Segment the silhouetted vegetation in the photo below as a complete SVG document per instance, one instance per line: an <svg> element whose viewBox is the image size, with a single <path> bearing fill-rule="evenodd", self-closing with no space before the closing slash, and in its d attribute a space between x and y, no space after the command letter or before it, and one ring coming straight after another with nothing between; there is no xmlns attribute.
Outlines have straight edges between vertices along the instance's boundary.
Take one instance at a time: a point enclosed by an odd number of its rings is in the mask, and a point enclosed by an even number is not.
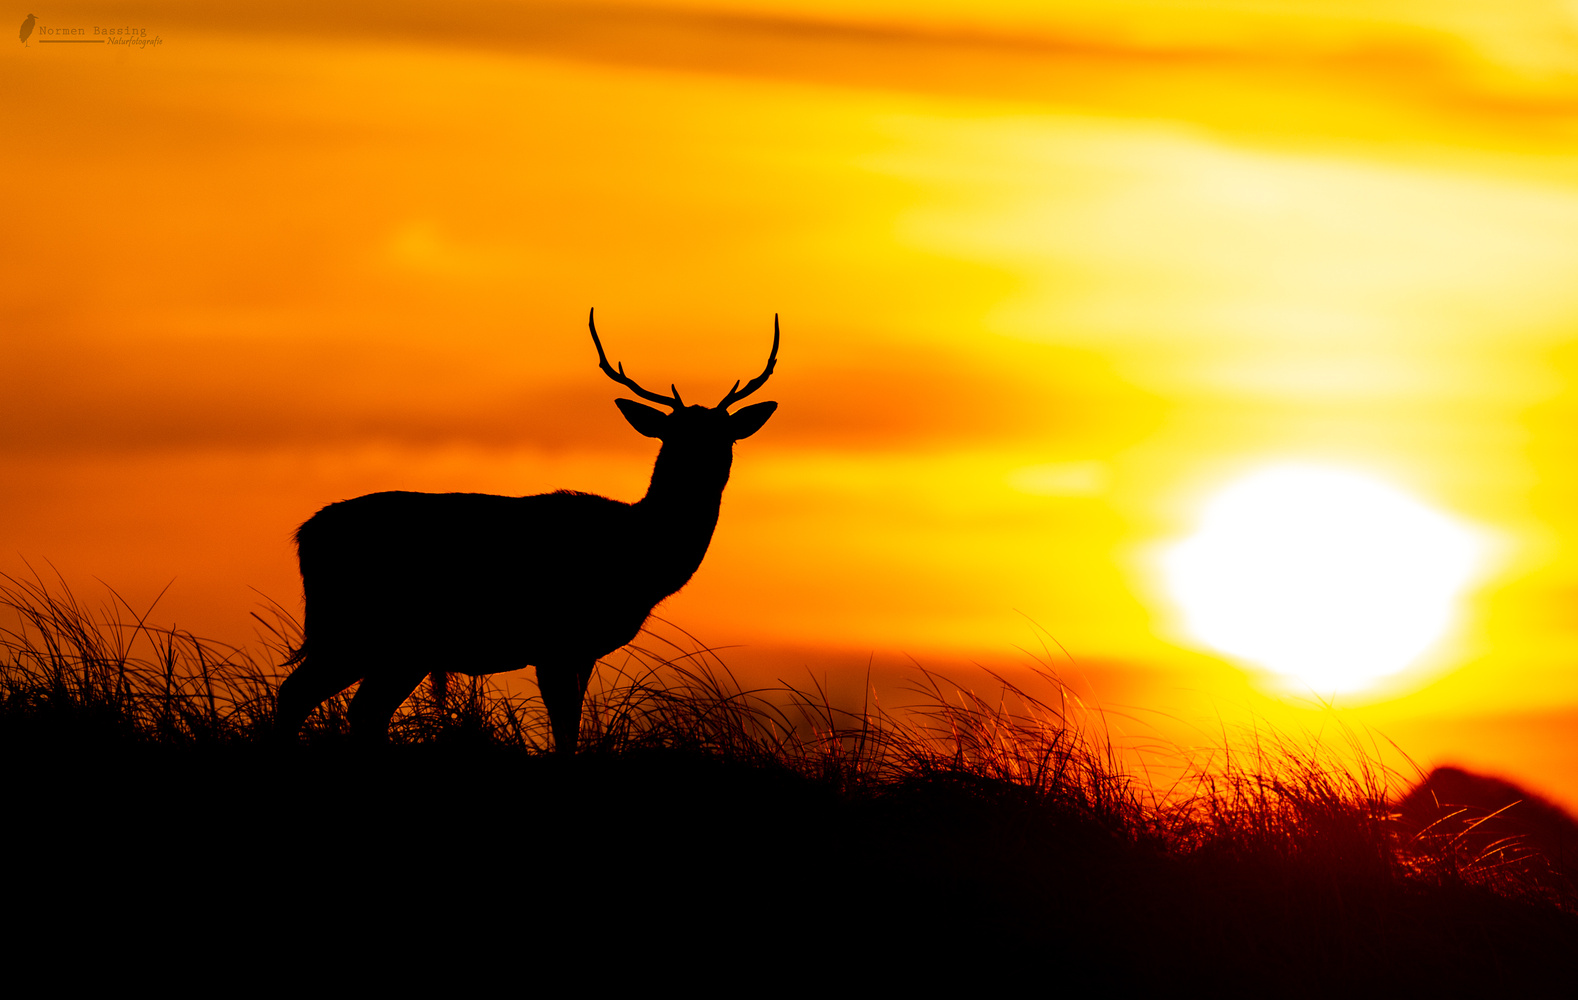
<svg viewBox="0 0 1578 1000"><path fill-rule="evenodd" d="M555 756L541 702L453 674L442 702L426 684L399 710L387 748L356 747L349 738L344 694L318 708L294 748L269 741L278 668L298 635L283 611L260 619L267 641L256 651L228 648L160 627L116 597L88 607L62 586L8 579L0 596L0 742L6 762L11 904L51 946L78 940L49 932L90 917L122 947L155 950L181 940L188 961L304 961L305 952L350 949L358 962L394 970L476 951L457 975L531 981L540 963L599 957L600 979L665 980L677 962L713 977L746 974L808 990L833 969L841 983L893 978L985 982L1011 968L1043 975L1049 988L1084 982L1118 990L1207 984L1220 993L1445 993L1565 989L1578 979L1578 896L1567 874L1519 838L1475 839L1481 816L1451 808L1399 818L1396 777L1313 746L1273 738L1200 764L1165 790L1126 771L1092 719L1057 695L1043 699L996 678L991 698L921 673L925 706L905 714L836 706L819 690L743 691L714 654L655 639L606 662L588 699L577 756Z"/></svg>

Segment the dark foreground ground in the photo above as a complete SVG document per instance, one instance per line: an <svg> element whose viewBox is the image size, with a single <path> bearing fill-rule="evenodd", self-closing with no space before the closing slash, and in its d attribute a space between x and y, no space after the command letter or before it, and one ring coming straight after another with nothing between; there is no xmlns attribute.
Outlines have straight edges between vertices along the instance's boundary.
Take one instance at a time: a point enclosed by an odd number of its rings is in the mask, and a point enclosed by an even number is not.
<svg viewBox="0 0 1578 1000"><path fill-rule="evenodd" d="M540 702L445 674L419 689L395 717L393 746L361 751L348 743L346 695L320 705L295 746L272 741L280 664L302 640L288 614L262 618L264 648L251 653L152 625L116 595L90 606L57 581L0 579L0 965L15 995L372 995L843 994L899 988L929 996L952 990L1086 996L1578 996L1578 826L1565 813L1497 780L1440 769L1399 800L1411 779L1313 741L1265 733L1192 766L1164 795L1123 769L1092 719L1045 673L1034 693L987 674L982 694L921 670L904 714L832 705L822 689L743 691L706 646L650 635L602 665L582 719L583 754L552 756Z"/></svg>
<svg viewBox="0 0 1578 1000"><path fill-rule="evenodd" d="M1307 858L1162 848L1009 784L936 769L857 794L772 764L735 762L679 749L558 758L497 748L406 746L365 754L342 745L278 749L251 744L196 748L116 741L93 745L26 732L4 733L5 961L9 976L62 986L199 990L425 988L605 993L609 988L819 994L890 985L1125 996L1145 992L1320 996L1578 996L1578 916L1535 898L1514 899L1466 881L1395 878L1374 858L1342 859L1341 831Z"/></svg>

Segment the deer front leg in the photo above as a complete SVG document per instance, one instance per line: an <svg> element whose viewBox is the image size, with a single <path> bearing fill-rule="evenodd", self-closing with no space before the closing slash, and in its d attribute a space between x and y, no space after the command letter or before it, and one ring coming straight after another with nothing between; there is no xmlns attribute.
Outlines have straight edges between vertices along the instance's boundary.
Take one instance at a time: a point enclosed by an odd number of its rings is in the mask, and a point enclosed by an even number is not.
<svg viewBox="0 0 1578 1000"><path fill-rule="evenodd" d="M580 719L584 697L595 662L582 665L549 664L537 666L538 683L549 717L556 753L574 753L578 742Z"/></svg>

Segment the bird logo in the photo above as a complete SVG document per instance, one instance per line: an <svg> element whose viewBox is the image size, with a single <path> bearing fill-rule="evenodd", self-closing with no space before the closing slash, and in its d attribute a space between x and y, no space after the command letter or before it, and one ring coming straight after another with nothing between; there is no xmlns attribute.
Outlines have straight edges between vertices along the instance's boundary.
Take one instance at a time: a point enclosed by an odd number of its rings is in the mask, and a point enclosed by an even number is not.
<svg viewBox="0 0 1578 1000"><path fill-rule="evenodd" d="M30 13L22 23L20 30L20 41L25 44L33 31L36 21L35 16Z"/></svg>

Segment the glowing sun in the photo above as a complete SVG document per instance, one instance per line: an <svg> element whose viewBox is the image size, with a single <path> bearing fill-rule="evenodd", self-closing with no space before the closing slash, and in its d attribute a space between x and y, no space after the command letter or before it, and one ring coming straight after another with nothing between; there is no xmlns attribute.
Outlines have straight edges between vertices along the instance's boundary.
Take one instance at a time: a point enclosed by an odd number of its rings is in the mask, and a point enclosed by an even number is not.
<svg viewBox="0 0 1578 1000"><path fill-rule="evenodd" d="M1168 551L1163 560L1165 580L1193 635L1218 651L1274 671L1306 689L1322 695L1359 690L1412 664L1440 638L1450 625L1458 597L1472 576L1481 545L1470 529L1393 488L1352 472L1313 466L1281 465L1263 468L1227 486L1207 504L1197 532Z"/></svg>

